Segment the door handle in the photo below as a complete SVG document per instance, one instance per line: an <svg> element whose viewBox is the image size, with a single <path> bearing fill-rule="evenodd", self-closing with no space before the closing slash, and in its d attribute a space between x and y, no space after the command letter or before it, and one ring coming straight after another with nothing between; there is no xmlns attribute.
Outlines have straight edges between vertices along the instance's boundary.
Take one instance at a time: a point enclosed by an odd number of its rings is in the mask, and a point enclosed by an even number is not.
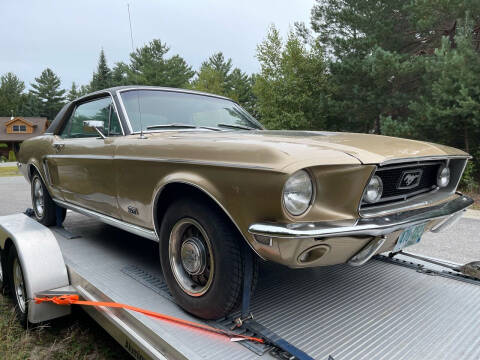
<svg viewBox="0 0 480 360"><path fill-rule="evenodd" d="M59 152L63 150L65 146L65 144L61 143L54 143L53 146L57 152Z"/></svg>

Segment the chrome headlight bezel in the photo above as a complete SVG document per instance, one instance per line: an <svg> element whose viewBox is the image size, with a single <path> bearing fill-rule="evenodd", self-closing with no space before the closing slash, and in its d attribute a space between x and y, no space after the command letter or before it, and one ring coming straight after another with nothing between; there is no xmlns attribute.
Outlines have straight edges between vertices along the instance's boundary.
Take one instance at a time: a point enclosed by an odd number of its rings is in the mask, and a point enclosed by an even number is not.
<svg viewBox="0 0 480 360"><path fill-rule="evenodd" d="M445 188L450 184L451 178L451 171L448 165L443 165L443 166L439 168L437 175L437 186L440 188Z"/></svg>
<svg viewBox="0 0 480 360"><path fill-rule="evenodd" d="M302 215L306 213L310 208L314 201L315 193L315 188L313 179L309 172L305 170L299 170L289 176L284 185L282 191L282 205L285 210L289 215L297 217ZM288 197L288 194L293 194L295 189L294 186L298 188L303 185L307 187L301 191L297 191L297 196L299 192L303 198L303 204L300 206L294 206L292 203L294 200ZM293 184L296 180L298 184Z"/></svg>
<svg viewBox="0 0 480 360"><path fill-rule="evenodd" d="M365 189L362 197L362 201L368 204L372 204L376 203L381 199L383 192L383 182L381 178L377 175L373 175L370 179ZM368 196L370 190L374 190L375 188L376 186L377 192L375 196ZM370 189L371 186L374 189Z"/></svg>

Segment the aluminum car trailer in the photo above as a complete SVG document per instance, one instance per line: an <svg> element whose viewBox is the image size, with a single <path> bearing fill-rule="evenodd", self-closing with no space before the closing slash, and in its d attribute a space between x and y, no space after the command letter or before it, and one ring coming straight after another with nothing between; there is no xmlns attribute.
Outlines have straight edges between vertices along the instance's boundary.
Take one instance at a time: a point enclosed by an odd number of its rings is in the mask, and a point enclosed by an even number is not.
<svg viewBox="0 0 480 360"><path fill-rule="evenodd" d="M237 332L272 340L267 345L243 341L234 342L227 337L153 318L123 308L87 307L83 308L136 359L284 359L303 358L326 359L480 359L480 281L450 270L457 265L443 262L436 264L400 255L394 257L378 256L359 268L343 265L309 269L293 270L267 263L261 265L261 275L249 306L255 320L247 320ZM173 301L163 280L158 258L158 245L154 242L132 235L79 214L69 213L63 228L46 228L24 214L17 214L0 217L0 243L3 253L15 245L24 277L27 300L39 294L67 294L75 291L84 300L122 303L222 329L229 330L238 314L213 322L199 320L184 312ZM35 323L68 314L70 307L28 301L29 321Z"/></svg>

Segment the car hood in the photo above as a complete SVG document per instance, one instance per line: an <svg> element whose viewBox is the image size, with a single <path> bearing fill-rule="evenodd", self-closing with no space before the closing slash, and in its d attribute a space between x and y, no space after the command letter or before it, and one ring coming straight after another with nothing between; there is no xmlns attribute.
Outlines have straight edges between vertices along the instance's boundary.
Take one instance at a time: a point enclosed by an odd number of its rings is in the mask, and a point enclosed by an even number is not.
<svg viewBox="0 0 480 360"><path fill-rule="evenodd" d="M464 152L454 148L431 143L392 137L366 134L334 132L294 131L272 131L268 130L250 131L234 131L215 132L209 131L181 131L156 133L152 134L152 138L166 137L184 142L185 150L190 152L190 157L201 158L212 160L268 164L275 168L284 170L290 165L295 164L299 167L327 164L378 164L393 160L420 157L469 156Z"/></svg>
<svg viewBox="0 0 480 360"><path fill-rule="evenodd" d="M293 131L257 131L255 135L264 138L264 141L281 142L305 143L314 144L319 147L334 150L341 151L354 157L364 164L376 164L398 159L405 159L414 157L468 156L468 154L460 150L450 147L433 143L387 136L357 133L335 132Z"/></svg>

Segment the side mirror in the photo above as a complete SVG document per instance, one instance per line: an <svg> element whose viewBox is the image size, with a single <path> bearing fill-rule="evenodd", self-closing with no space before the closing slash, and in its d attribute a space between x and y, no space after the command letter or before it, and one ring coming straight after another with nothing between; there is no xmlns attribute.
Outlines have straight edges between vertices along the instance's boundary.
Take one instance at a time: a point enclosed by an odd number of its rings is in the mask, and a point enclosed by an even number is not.
<svg viewBox="0 0 480 360"><path fill-rule="evenodd" d="M107 137L104 133L104 121L94 120L83 121L83 127L84 131L88 132L92 132L95 131L99 134L101 138L105 139Z"/></svg>

